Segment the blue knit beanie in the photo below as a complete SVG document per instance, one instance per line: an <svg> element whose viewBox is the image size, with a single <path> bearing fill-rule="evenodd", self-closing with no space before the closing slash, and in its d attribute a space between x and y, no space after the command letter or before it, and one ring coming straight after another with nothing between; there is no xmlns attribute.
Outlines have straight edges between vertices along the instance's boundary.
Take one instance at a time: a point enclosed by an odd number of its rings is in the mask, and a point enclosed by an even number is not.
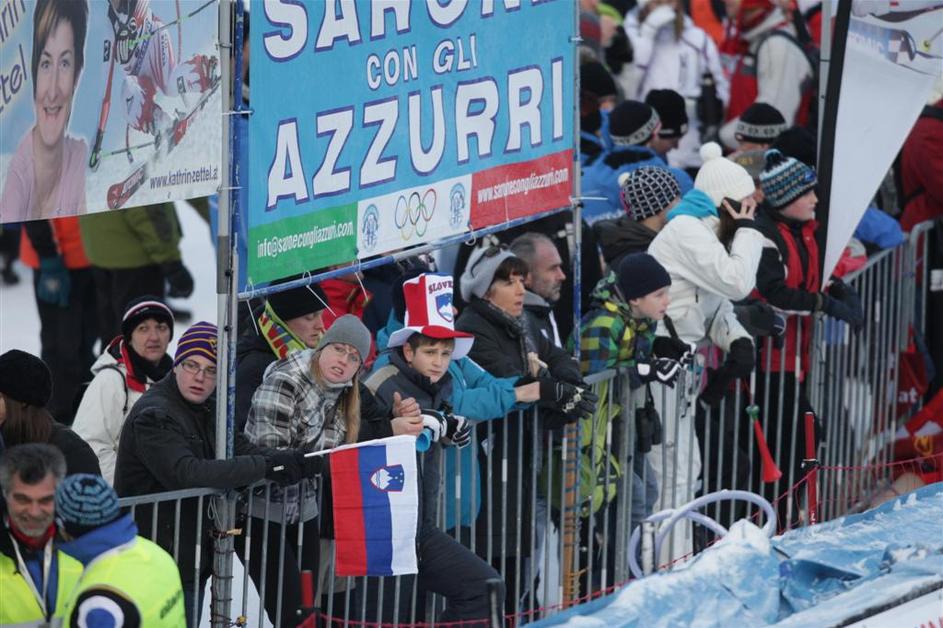
<svg viewBox="0 0 943 628"><path fill-rule="evenodd" d="M813 189L817 183L817 178L815 170L803 163L793 158L784 156L779 150L771 149L765 152L765 166L760 175L760 181L766 202L774 209L781 209Z"/></svg>
<svg viewBox="0 0 943 628"><path fill-rule="evenodd" d="M110 523L119 518L121 514L116 492L101 476L83 473L68 476L58 484L55 497L56 514L61 526L73 537L79 537L94 529Z"/></svg>

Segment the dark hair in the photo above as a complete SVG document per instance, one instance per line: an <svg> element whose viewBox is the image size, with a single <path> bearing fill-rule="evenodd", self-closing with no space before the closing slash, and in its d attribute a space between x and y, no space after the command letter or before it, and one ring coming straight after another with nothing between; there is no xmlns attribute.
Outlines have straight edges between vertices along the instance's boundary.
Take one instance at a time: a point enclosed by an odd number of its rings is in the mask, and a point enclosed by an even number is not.
<svg viewBox="0 0 943 628"><path fill-rule="evenodd" d="M527 276L529 268L526 262L520 258L515 256L506 258L499 264L494 273L492 280L492 284L496 281L510 281L514 275L518 275L523 278Z"/></svg>
<svg viewBox="0 0 943 628"><path fill-rule="evenodd" d="M725 199L735 211L739 211L741 206L740 202L730 198L723 198L718 211L720 221L717 236L720 242L729 250L731 244L737 228L734 219L722 204Z"/></svg>
<svg viewBox="0 0 943 628"><path fill-rule="evenodd" d="M429 346L441 344L446 344L454 348L455 342L453 338L436 338L419 333L414 333L408 338L406 342L414 351L424 346Z"/></svg>
<svg viewBox="0 0 943 628"><path fill-rule="evenodd" d="M31 76L33 84L33 95L35 99L36 91L38 66L45 44L52 32L61 20L66 20L70 25L73 31L75 62L74 79L76 83L84 66L84 50L88 20L88 5L86 0L37 0L34 12L31 64Z"/></svg>
<svg viewBox="0 0 943 628"><path fill-rule="evenodd" d="M37 484L51 474L59 481L66 475L66 462L62 453L55 447L47 444L31 443L7 448L0 458L0 487L5 495L11 487L13 477L18 476L21 481L29 486Z"/></svg>
<svg viewBox="0 0 943 628"><path fill-rule="evenodd" d="M6 418L2 426L2 436L7 446L13 446L31 443L48 443L52 435L54 419L46 409L18 401L5 394L0 393L5 403Z"/></svg>

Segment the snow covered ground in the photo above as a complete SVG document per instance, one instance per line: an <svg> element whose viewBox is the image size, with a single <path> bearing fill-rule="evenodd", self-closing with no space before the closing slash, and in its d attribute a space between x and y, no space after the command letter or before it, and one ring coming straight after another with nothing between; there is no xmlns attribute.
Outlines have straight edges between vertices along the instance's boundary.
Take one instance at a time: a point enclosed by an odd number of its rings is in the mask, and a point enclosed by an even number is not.
<svg viewBox="0 0 943 628"><path fill-rule="evenodd" d="M208 226L188 203L176 203L183 233L181 248L184 263L194 277L194 293L189 299L173 302L175 306L193 310L193 323L199 320L216 321L215 251ZM40 328L32 284L32 270L18 263L16 267L22 281L14 287L0 285L0 353L16 348L38 355L40 350L39 332ZM174 331L178 335L186 328L186 324L178 324ZM169 352L173 353L176 339L172 339Z"/></svg>

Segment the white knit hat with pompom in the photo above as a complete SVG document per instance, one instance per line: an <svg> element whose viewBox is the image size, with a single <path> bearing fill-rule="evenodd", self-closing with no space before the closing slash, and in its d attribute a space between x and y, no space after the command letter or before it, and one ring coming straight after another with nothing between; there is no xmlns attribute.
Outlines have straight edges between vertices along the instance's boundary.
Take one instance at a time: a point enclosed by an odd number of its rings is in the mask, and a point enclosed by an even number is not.
<svg viewBox="0 0 943 628"><path fill-rule="evenodd" d="M709 196L716 207L720 207L722 199L729 198L739 201L753 194L755 187L754 181L746 169L734 162L723 157L721 148L716 142L709 142L700 147L700 153L703 163L695 178L694 187L702 191Z"/></svg>

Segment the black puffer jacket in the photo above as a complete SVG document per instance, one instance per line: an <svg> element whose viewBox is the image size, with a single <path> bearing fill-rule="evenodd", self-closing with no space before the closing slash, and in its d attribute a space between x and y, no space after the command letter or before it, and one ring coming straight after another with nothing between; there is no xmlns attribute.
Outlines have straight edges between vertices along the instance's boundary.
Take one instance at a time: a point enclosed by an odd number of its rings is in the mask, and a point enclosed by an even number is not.
<svg viewBox="0 0 943 628"><path fill-rule="evenodd" d="M646 252L649 245L658 233L627 216L623 216L617 220L606 220L596 223L593 227L605 262L612 268L625 256L633 253Z"/></svg>
<svg viewBox="0 0 943 628"><path fill-rule="evenodd" d="M262 382L266 368L276 360L276 355L263 337L256 333L254 329L249 329L239 338L236 349L236 390L234 412L235 431L244 432L247 421L253 395Z"/></svg>
<svg viewBox="0 0 943 628"><path fill-rule="evenodd" d="M132 409L123 427L119 445L115 476L115 490L122 497L201 487L228 489L244 487L264 478L269 450L253 445L239 432L234 437L234 458L227 460L215 460L215 399L198 406L185 401L178 388L173 371L145 392ZM207 513L208 500L204 497L201 512L198 497L180 501L179 551L176 556L183 582L193 582L198 527L200 528L201 570L210 569L213 544L209 533L213 525ZM141 535L149 539L156 534L156 542L167 551L174 555L175 501L167 501L158 506L157 530L153 530L152 507L137 507L134 513Z"/></svg>
<svg viewBox="0 0 943 628"><path fill-rule="evenodd" d="M532 480L534 468L533 443L539 436L530 413L526 412L523 422L517 420L517 413L512 413L505 421L488 421L477 426L479 442L488 444L478 449L481 478L481 509L476 525L476 547L481 556L487 552L489 537L487 513L492 512L490 539L493 555L501 555L502 535L506 544L504 552L508 556L530 556L532 505L536 488ZM516 325L489 306L485 301L475 298L456 321L456 329L474 334L475 338L469 357L496 377L519 377L527 374L527 352L535 350L540 359L547 364L549 373L554 378L574 383L581 382L578 366L571 356L542 336L535 338L528 337L523 324ZM554 420L552 403L541 401L541 418ZM507 482L502 482L504 459L507 459Z"/></svg>

